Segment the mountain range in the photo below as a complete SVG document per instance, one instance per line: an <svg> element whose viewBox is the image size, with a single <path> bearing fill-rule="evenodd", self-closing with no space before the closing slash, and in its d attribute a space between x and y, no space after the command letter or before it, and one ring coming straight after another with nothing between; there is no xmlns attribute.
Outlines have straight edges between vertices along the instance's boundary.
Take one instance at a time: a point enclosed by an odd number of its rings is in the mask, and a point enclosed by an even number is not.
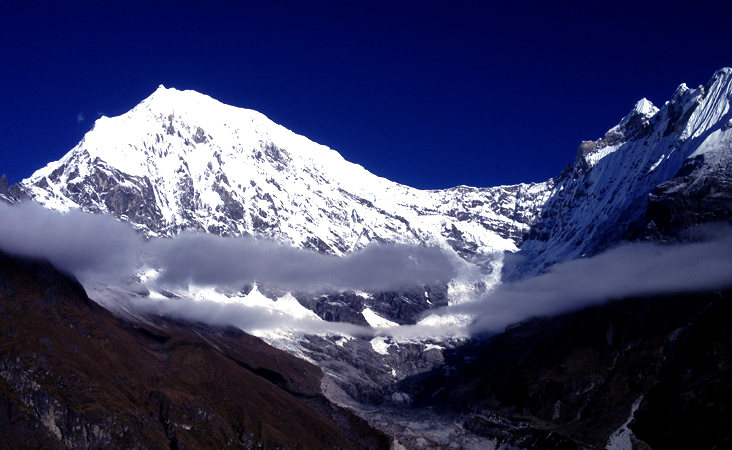
<svg viewBox="0 0 732 450"><path fill-rule="evenodd" d="M4 327L2 386L7 413L0 422L6 446L90 448L203 448L222 445L273 448L500 448L711 448L728 445L732 437L724 428L729 381L730 327L723 321L732 274L731 260L722 258L714 281L650 291L592 286L594 271L586 274L598 300L570 303L561 281L551 286L560 291L550 307L510 300L502 309L524 309L496 323L495 299L602 261L615 261L630 248L652 249L729 248L725 239L732 212L732 68L718 70L706 85L693 89L682 84L660 108L643 98L600 139L580 143L574 163L546 182L484 188L466 187L423 191L391 182L343 159L337 152L297 135L254 111L228 106L197 92L160 88L125 115L101 119L74 149L14 186L0 178L6 230L11 228L12 212L30 203L64 214L81 212L114 217L141 236L135 271L122 281L82 276L83 285L3 240L2 300ZM224 396L232 384L201 378L207 367L216 367L223 381L245 376L241 397L254 390L289 412L309 407L321 433L305 438L296 419L286 419L288 434L270 433L274 416L239 413ZM263 272L218 284L195 278L195 260L207 261L200 235L212 235L261 266L269 254L278 255ZM287 318L272 326L242 326L195 312L209 303L261 308ZM388 256L401 257L393 273L413 263L420 276L392 286L332 277L339 270L385 279L372 265L388 266ZM292 274L267 278L287 261L306 261L294 268L318 280L320 264L332 275L319 284L294 282ZM126 379L102 383L94 372L82 372L83 356L105 352L102 372L120 371ZM123 367L116 349L96 347L112 341L125 343L122 352L144 369L144 380ZM55 328L76 320L86 323L78 342ZM170 282L174 259L189 261L188 278ZM313 366L267 346L241 329L320 367ZM653 250L663 285L664 250ZM47 328L31 318L33 314L54 316ZM398 250L367 258L374 248ZM295 319L318 324L298 328ZM84 318L69 319L69 308ZM609 283L633 285L627 278ZM476 329L489 318L496 324Z"/></svg>

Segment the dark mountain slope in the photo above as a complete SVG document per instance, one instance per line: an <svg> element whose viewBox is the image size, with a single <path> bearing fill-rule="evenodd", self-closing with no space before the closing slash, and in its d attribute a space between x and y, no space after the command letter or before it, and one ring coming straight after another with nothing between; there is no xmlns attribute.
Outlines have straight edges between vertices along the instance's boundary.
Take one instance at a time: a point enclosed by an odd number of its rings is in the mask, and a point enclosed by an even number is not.
<svg viewBox="0 0 732 450"><path fill-rule="evenodd" d="M732 433L729 428L732 414L729 408L732 403L732 332L732 307L728 296L714 303L689 326L680 338L678 348L669 348L661 382L651 388L629 426L638 437L657 449L690 448L732 448Z"/></svg>
<svg viewBox="0 0 732 450"><path fill-rule="evenodd" d="M732 391L732 336L730 292L628 299L549 319L535 319L513 327L487 340L476 340L446 355L446 365L428 375L405 380L404 388L420 389L417 405L445 408L464 414L464 426L475 433L528 448L605 448L610 436L628 420L634 405L643 400L630 427L651 448L727 448L732 436L725 424L730 413L726 410Z"/></svg>
<svg viewBox="0 0 732 450"><path fill-rule="evenodd" d="M39 448L132 448L173 449L216 448L389 448L387 438L350 413L329 403L320 393L321 370L316 367L273 348L258 339L232 329L218 330L156 318L154 324L132 324L122 321L88 299L81 285L45 263L26 261L0 254L0 449Z"/></svg>

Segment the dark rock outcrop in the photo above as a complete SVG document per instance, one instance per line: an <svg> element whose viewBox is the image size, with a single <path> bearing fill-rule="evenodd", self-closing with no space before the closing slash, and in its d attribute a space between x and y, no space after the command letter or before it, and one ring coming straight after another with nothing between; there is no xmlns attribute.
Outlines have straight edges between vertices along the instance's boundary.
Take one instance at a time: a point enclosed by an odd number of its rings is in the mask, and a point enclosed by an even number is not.
<svg viewBox="0 0 732 450"><path fill-rule="evenodd" d="M656 187L649 195L648 206L645 217L647 237L656 237L663 240L674 239L684 239L686 232L696 225L714 223L732 224L732 158L728 157L720 160L706 161L703 154L688 160L673 179Z"/></svg>

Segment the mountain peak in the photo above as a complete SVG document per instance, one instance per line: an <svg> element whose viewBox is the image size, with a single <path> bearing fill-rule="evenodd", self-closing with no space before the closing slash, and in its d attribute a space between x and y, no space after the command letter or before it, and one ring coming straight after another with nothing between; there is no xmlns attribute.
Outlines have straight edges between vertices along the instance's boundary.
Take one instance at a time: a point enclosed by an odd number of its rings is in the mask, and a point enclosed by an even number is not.
<svg viewBox="0 0 732 450"><path fill-rule="evenodd" d="M660 110L654 106L652 102L645 98L640 99L631 111L627 116L628 120L632 117L636 115L642 115L649 118L656 114Z"/></svg>
<svg viewBox="0 0 732 450"><path fill-rule="evenodd" d="M194 91L160 87L130 111L117 117L99 119L78 145L57 162L51 163L23 182L31 198L56 210L79 208L92 212L107 212L125 220L149 236L170 236L189 229L230 236L251 235L335 255L350 253L375 242L439 246L468 257L515 249L537 215L546 194L547 183L479 189L471 188L425 191L410 188L377 176L346 160L337 152L293 132L253 110L226 105L206 95Z"/></svg>
<svg viewBox="0 0 732 450"><path fill-rule="evenodd" d="M560 178L555 186L555 194L543 207L550 219L535 226L537 239L524 241L521 248L535 267L547 266L556 262L595 254L616 243L619 239L637 236L642 230L650 192L681 174L694 171L703 179L709 178L708 173L714 173L717 179L724 179L730 146L730 100L732 96L732 69L725 68L716 72L707 85L692 89L682 83L676 90L670 100L659 110L646 99L640 100L619 124L609 130L600 140L583 142L578 149L574 166ZM708 202L725 214L729 208L716 198L717 203ZM689 181L681 179L667 188L683 186ZM696 161L689 161L700 154L706 157ZM714 213L708 217L720 217L723 213Z"/></svg>
<svg viewBox="0 0 732 450"><path fill-rule="evenodd" d="M712 78L712 80L713 80L720 77L724 77L732 75L732 67L723 67L715 72Z"/></svg>
<svg viewBox="0 0 732 450"><path fill-rule="evenodd" d="M701 147L698 139L728 123L732 69L718 70L706 87L691 89L682 84L660 110L643 97L622 120L599 140L583 142L570 175L534 185L504 186L481 189L465 187L444 190L420 191L379 177L343 159L336 151L318 144L275 123L256 111L226 105L204 94L161 87L125 115L99 119L94 129L68 154L22 182L29 197L54 209L82 208L94 212L108 212L130 222L149 236L172 236L186 229L233 236L249 234L335 255L349 254L374 242L433 245L452 250L465 259L491 265L488 255L493 252L514 251L531 232L545 241L554 233L557 244L565 247L551 255L551 262L596 250L582 247L583 227L606 223L598 233L608 232L618 223L626 223L626 211L637 220L650 190L673 177L688 156ZM561 226L545 225L547 232L534 233L551 196L558 211L576 211ZM566 247L571 234L573 247ZM607 243L616 236L608 234Z"/></svg>

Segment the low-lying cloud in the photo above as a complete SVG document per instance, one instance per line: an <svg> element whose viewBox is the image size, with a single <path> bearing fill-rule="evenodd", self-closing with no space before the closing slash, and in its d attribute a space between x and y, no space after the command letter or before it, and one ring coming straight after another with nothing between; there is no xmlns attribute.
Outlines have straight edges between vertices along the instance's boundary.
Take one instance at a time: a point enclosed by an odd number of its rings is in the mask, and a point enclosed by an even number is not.
<svg viewBox="0 0 732 450"><path fill-rule="evenodd" d="M223 238L208 234L184 234L172 239L159 240L150 243L149 249L156 255L156 262L165 269L160 282L179 285L189 283L212 285L241 286L246 283L257 282L287 290L352 289L368 291L394 289L410 285L447 282L455 276L455 270L440 249L402 245L372 245L359 252L340 257L303 250L265 240L257 240L248 237L234 238Z"/></svg>
<svg viewBox="0 0 732 450"><path fill-rule="evenodd" d="M50 210L32 202L10 205L0 201L0 249L8 253L33 258L45 259L61 270L83 277L89 275L102 275L121 276L132 273L135 268L138 249L143 239L129 226L105 214L89 214L74 209L65 213Z"/></svg>
<svg viewBox="0 0 732 450"><path fill-rule="evenodd" d="M402 245L372 245L359 252L339 258L251 237L225 238L209 234L186 233L170 239L152 239L146 242L130 226L104 214L90 214L75 210L62 213L46 209L32 202L16 205L0 204L0 249L9 253L30 257L47 259L58 268L84 278L105 275L115 277L130 276L143 261L161 270L160 283L170 285L200 284L242 288L246 283L257 282L287 290L343 289L366 290L386 290L411 285L449 281L455 274L454 269L440 249Z"/></svg>
<svg viewBox="0 0 732 450"><path fill-rule="evenodd" d="M457 325L418 325L370 330L352 325L294 319L270 314L251 315L250 308L237 305L198 304L194 306L172 302L157 307L169 315L195 316L210 323L227 323L250 330L263 329L264 323L274 328L285 326L304 331L343 333L355 335L387 335L407 337L493 333L502 332L506 326L524 321L533 317L554 316L617 299L639 296L718 290L732 287L732 229L720 229L698 242L676 245L662 245L650 243L633 243L625 244L595 256L555 265L545 274L503 284L476 301L430 311L442 315L472 315L475 319L467 329ZM347 263L340 268L349 271L355 267ZM290 268L276 268L287 275ZM364 260L371 260L367 254Z"/></svg>
<svg viewBox="0 0 732 450"><path fill-rule="evenodd" d="M49 210L30 202L12 206L0 202L0 250L17 255L47 259L59 268L88 280L107 280L127 278L144 262L160 270L161 275L156 282L163 286L183 287L187 284L219 286L234 292L251 281L286 290L350 289L370 292L397 289L401 286L449 281L457 274L442 251L433 248L393 245L373 245L360 252L338 258L254 238L224 238L207 234L184 234L171 239L153 239L146 242L130 226L107 215L72 211L61 213ZM555 265L545 274L501 285L490 293L475 301L431 311L438 314L470 315L476 318L467 331L471 333L500 332L508 325L539 316L553 316L615 299L637 296L723 289L732 287L732 228L723 228L694 243L679 245L661 245L645 243L625 244L596 256ZM371 333L410 336L426 336L450 331L448 326L411 326L370 331L353 325L294 318L255 307L187 299L155 300L133 296L133 304L140 310L221 325L233 325L248 330L288 327L313 332L328 332L358 335ZM452 331L459 333L466 330L458 326Z"/></svg>
<svg viewBox="0 0 732 450"><path fill-rule="evenodd" d="M244 305L237 303L221 303L207 300L177 299L170 299L154 301L143 298L131 298L126 299L139 311L154 315L170 317L217 326L233 326L248 332L254 332L287 329L308 333L326 333L345 334L353 336L370 336L374 334L374 330L366 327L343 322L329 322L312 318L299 318L268 310L264 308Z"/></svg>
<svg viewBox="0 0 732 450"><path fill-rule="evenodd" d="M501 331L508 325L539 316L552 316L612 300L636 296L717 290L732 287L732 233L728 229L718 230L701 242L678 245L662 245L646 243L625 244L590 258L575 260L553 266L547 273L519 281L502 284L494 291L477 302L448 308L446 312L474 314L477 318L469 330L474 333Z"/></svg>

